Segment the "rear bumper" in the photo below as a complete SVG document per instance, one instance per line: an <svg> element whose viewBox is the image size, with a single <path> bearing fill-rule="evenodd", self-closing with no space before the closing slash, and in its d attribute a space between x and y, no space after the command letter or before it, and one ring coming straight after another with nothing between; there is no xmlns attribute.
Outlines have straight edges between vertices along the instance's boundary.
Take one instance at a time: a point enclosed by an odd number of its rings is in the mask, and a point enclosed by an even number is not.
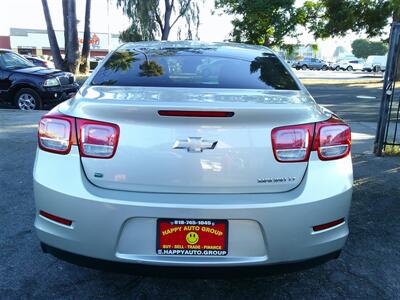
<svg viewBox="0 0 400 300"><path fill-rule="evenodd" d="M98 259L80 255L61 250L43 243L41 243L41 247L44 253L47 253L67 262L84 267L114 272L135 274L157 276L166 276L170 278L172 276L179 276L199 278L200 277L208 278L216 276L230 277L239 276L257 276L284 273L299 271L311 268L324 263L338 258L341 252L340 250L321 256L306 260L288 263L272 264L265 266L242 267L216 268L202 267L194 272L192 268L178 267L161 267L146 265L121 262Z"/></svg>
<svg viewBox="0 0 400 300"><path fill-rule="evenodd" d="M140 193L115 191L99 188L89 183L82 171L78 152L75 147L68 156L62 156L38 150L34 172L34 189L37 213L40 209L73 221L72 227L60 225L37 214L35 224L39 239L47 245L60 250L82 256L113 262L170 266L230 266L271 265L302 261L326 255L340 250L344 245L348 235L348 227L347 220L352 196L352 169L350 156L336 161L321 162L312 154L308 170L300 186L290 192L269 194L196 194ZM158 218L195 219L225 219L229 220L228 255L223 257L204 257L156 255L156 223ZM318 232L313 232L312 226L326 223L345 217L345 222L332 228Z"/></svg>

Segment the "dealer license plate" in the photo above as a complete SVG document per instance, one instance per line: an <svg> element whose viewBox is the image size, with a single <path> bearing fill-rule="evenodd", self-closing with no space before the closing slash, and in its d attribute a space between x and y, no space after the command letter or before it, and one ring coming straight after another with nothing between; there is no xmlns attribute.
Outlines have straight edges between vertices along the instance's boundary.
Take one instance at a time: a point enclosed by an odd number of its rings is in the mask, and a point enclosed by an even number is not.
<svg viewBox="0 0 400 300"><path fill-rule="evenodd" d="M228 254L228 220L214 220L170 219L157 219L157 241L156 252L160 255L179 255L202 256L224 256Z"/></svg>

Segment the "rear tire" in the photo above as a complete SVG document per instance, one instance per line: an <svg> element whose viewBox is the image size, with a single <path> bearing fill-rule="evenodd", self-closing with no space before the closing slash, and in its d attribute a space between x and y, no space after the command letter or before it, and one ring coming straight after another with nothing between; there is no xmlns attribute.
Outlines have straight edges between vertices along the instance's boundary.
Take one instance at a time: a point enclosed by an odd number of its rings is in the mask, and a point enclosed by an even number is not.
<svg viewBox="0 0 400 300"><path fill-rule="evenodd" d="M322 68L323 72L324 71L328 70L328 68L325 64Z"/></svg>
<svg viewBox="0 0 400 300"><path fill-rule="evenodd" d="M42 109L43 105L43 102L39 94L34 90L30 88L23 88L19 90L15 93L14 100L14 106L18 109L25 111L34 110L38 110Z"/></svg>
<svg viewBox="0 0 400 300"><path fill-rule="evenodd" d="M352 66L348 66L346 70L349 71L353 71L353 67Z"/></svg>
<svg viewBox="0 0 400 300"><path fill-rule="evenodd" d="M380 72L381 72L381 67L378 65L377 65L373 67L373 72L377 72L375 73Z"/></svg>
<svg viewBox="0 0 400 300"><path fill-rule="evenodd" d="M335 69L335 71L340 71L340 67L338 65Z"/></svg>
<svg viewBox="0 0 400 300"><path fill-rule="evenodd" d="M300 68L303 70L307 70L307 65L304 65Z"/></svg>

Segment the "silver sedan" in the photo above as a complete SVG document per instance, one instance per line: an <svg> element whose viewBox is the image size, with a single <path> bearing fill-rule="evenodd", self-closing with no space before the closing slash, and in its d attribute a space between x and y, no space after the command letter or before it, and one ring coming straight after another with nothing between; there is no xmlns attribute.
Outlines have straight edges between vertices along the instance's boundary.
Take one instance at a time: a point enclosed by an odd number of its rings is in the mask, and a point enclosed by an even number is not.
<svg viewBox="0 0 400 300"><path fill-rule="evenodd" d="M106 262L168 266L230 266L271 265L306 261L314 258L337 257L348 236L348 217L352 194L353 177L350 150L350 127L334 114L318 105L284 62L268 48L241 44L186 42L148 42L126 44L117 49L102 61L74 98L62 103L42 118L39 125L37 152L34 171L34 192L37 212L35 226L44 250L62 257L70 255Z"/></svg>

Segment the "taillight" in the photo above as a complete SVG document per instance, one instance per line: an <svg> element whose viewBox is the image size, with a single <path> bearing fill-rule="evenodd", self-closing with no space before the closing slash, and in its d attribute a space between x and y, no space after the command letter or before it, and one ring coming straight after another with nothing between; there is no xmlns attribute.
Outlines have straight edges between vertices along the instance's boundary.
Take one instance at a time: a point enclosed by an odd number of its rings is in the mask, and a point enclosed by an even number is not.
<svg viewBox="0 0 400 300"><path fill-rule="evenodd" d="M275 157L278 162L301 162L309 160L310 151L317 151L319 159L324 160L330 160L342 158L346 156L350 153L351 143L351 134L350 127L341 120L335 117L333 117L327 121L310 124L290 126L276 128L272 130L272 144Z"/></svg>
<svg viewBox="0 0 400 300"><path fill-rule="evenodd" d="M59 154L69 154L72 145L79 145L80 154L84 157L103 158L111 158L115 153L117 147L119 134L119 127L114 124L97 121L78 119L60 114L51 112L40 119L38 134L38 142L39 146L42 150ZM78 133L78 138L75 134Z"/></svg>
<svg viewBox="0 0 400 300"><path fill-rule="evenodd" d="M307 161L309 157L314 129L314 124L308 124L304 125L290 126L276 128L272 130L272 144L274 152L275 157L278 161L283 162L298 162Z"/></svg>
<svg viewBox="0 0 400 300"><path fill-rule="evenodd" d="M119 134L119 127L114 124L88 120L78 119L77 121L78 131L78 135L79 145L81 156L85 157L102 158L111 158L115 153L117 146Z"/></svg>
<svg viewBox="0 0 400 300"><path fill-rule="evenodd" d="M68 154L74 141L75 136L74 123L74 118L56 114L52 114L43 117L40 121L39 125L38 134L38 141L39 147L43 150L60 154Z"/></svg>
<svg viewBox="0 0 400 300"><path fill-rule="evenodd" d="M323 160L329 160L342 158L346 156L350 153L351 143L351 132L349 126L339 119L336 118L332 118L324 122L317 123L315 139L313 145L313 150L316 150L320 159Z"/></svg>

